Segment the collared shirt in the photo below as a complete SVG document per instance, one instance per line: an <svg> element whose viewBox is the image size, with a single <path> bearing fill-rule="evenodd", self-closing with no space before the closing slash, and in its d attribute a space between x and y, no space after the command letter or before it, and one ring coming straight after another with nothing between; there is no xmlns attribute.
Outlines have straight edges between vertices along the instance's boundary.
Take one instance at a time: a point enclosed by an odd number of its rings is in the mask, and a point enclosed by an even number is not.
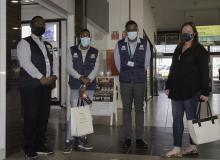
<svg viewBox="0 0 220 160"><path fill-rule="evenodd" d="M133 42L129 42L127 38L126 37L125 41L127 44L127 46L130 58L131 56L132 58L134 54L137 46L138 45L136 44L141 42L139 37L137 40L138 41Z"/></svg>
<svg viewBox="0 0 220 160"><path fill-rule="evenodd" d="M118 71L119 73L120 71L120 64L121 66L120 56L119 52L118 43L115 45L114 58L116 67ZM129 45L128 47L130 46L131 55L132 57L136 49L137 43L141 43L140 38L138 37L136 42L129 42L127 37L126 39L125 37L125 42ZM145 70L147 70L149 68L150 64L150 59L151 53L149 45L149 42L147 42L147 47L145 59Z"/></svg>
<svg viewBox="0 0 220 160"><path fill-rule="evenodd" d="M82 75L79 74L73 67L72 55L70 50L69 48L67 55L67 72L73 77L77 79L79 79ZM98 56L96 60L95 66L93 70L88 76L88 77L91 81L92 82L96 77L98 73L99 67L99 53ZM80 50L82 54L83 62L84 64L86 56L89 49L89 48L85 50L83 50L80 48L80 44L78 48Z"/></svg>
<svg viewBox="0 0 220 160"><path fill-rule="evenodd" d="M22 67L31 77L39 79L43 77L43 76L40 72L33 64L31 61L31 53L30 44L25 40L23 39L18 43L17 48L17 53L21 68ZM55 74L58 78L58 55L57 57L54 53L53 56L53 66L50 66L49 59L47 55L47 53L46 48L44 43L45 39L41 39L35 35L33 34L31 34L32 39L34 40L41 50L44 56L46 65L46 77L48 77L51 75L51 71L50 68L53 67L54 76Z"/></svg>

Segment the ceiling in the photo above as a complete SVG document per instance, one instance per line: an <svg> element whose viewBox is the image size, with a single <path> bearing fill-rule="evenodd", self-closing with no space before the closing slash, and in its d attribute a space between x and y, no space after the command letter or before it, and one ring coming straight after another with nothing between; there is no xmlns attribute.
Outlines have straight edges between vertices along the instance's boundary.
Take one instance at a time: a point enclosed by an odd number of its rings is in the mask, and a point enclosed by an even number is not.
<svg viewBox="0 0 220 160"><path fill-rule="evenodd" d="M179 30L180 26L185 22L188 21L192 21L198 25L219 25L220 23L220 0L150 0L151 5L156 23L156 24L158 31L171 31Z"/></svg>

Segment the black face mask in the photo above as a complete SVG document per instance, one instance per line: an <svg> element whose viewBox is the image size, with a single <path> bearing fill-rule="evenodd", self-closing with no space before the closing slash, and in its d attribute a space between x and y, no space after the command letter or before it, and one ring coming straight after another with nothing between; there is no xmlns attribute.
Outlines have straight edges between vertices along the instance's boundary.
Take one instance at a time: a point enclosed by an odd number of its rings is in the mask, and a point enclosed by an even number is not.
<svg viewBox="0 0 220 160"><path fill-rule="evenodd" d="M180 37L181 41L186 42L187 42L193 39L194 38L194 34L193 34L184 33L180 35Z"/></svg>
<svg viewBox="0 0 220 160"><path fill-rule="evenodd" d="M37 36L42 36L45 32L45 28L43 27L32 27L31 29L32 33L36 35Z"/></svg>

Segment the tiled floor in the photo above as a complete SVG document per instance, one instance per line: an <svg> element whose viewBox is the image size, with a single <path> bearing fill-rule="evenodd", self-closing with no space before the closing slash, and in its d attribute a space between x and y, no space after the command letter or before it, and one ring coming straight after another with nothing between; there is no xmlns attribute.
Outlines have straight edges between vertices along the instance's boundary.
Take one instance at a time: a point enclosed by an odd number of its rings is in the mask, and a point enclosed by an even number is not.
<svg viewBox="0 0 220 160"><path fill-rule="evenodd" d="M96 153L88 153L90 152L84 153L83 154L80 152L73 152L72 154L68 155L64 155L59 151L58 150L55 154L47 157L41 157L38 159L43 160L163 160L163 158L156 156L151 156L135 155L117 154ZM13 157L8 159L9 160L23 160L22 155L20 152ZM181 160L195 160L195 158L181 158ZM211 159L200 159L200 158L196 160L213 160ZM176 160L178 159L173 159Z"/></svg>
<svg viewBox="0 0 220 160"><path fill-rule="evenodd" d="M160 96L154 98L148 102L145 113L145 138L149 144L149 149L145 150L138 149L133 145L128 149L124 149L120 147L122 134L121 119L121 110L118 111L119 122L117 126L109 127L109 118L103 117L94 117L95 129L95 133L89 137L90 142L94 145L94 150L90 153L84 153L78 152L74 153L70 156L66 156L62 155L60 151L62 151L64 147L65 135L66 130L65 121L65 109L52 110L51 115L49 126L48 134L51 146L58 152L54 156L46 158L44 157L40 159L56 160L54 159L65 160L73 159L82 160L92 160L92 158L97 160L106 159L110 160L125 159L153 160L160 159L159 157L146 157L147 154L149 156L159 156L168 150L172 147L172 128L171 103L164 94L160 94ZM220 159L220 141L212 143L199 146L200 152L198 159ZM214 113L216 114L220 113L220 109L219 105L220 99L220 95L215 94L211 98L211 105ZM9 160L15 159L19 160L23 158L22 152L9 157ZM185 147L188 143L188 135L186 130L184 134L183 141ZM145 156L130 156L132 155L145 155ZM95 154L97 153L107 153L105 154ZM123 155L114 155L116 154L125 154Z"/></svg>

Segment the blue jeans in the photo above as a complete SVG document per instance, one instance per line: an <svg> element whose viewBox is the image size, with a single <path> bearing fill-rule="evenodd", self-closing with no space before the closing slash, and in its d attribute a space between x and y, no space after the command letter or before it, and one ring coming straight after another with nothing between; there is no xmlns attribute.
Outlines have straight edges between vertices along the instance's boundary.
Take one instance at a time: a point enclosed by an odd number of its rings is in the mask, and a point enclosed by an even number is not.
<svg viewBox="0 0 220 160"><path fill-rule="evenodd" d="M196 118L197 107L199 102L199 97L198 95L190 99L184 100L172 100L172 107L173 125L173 130L174 146L179 147L183 146L182 145L182 138L184 129L184 125L183 121L184 111L186 114L186 118L187 120L191 120ZM190 144L194 145L194 144L191 138L190 139Z"/></svg>

